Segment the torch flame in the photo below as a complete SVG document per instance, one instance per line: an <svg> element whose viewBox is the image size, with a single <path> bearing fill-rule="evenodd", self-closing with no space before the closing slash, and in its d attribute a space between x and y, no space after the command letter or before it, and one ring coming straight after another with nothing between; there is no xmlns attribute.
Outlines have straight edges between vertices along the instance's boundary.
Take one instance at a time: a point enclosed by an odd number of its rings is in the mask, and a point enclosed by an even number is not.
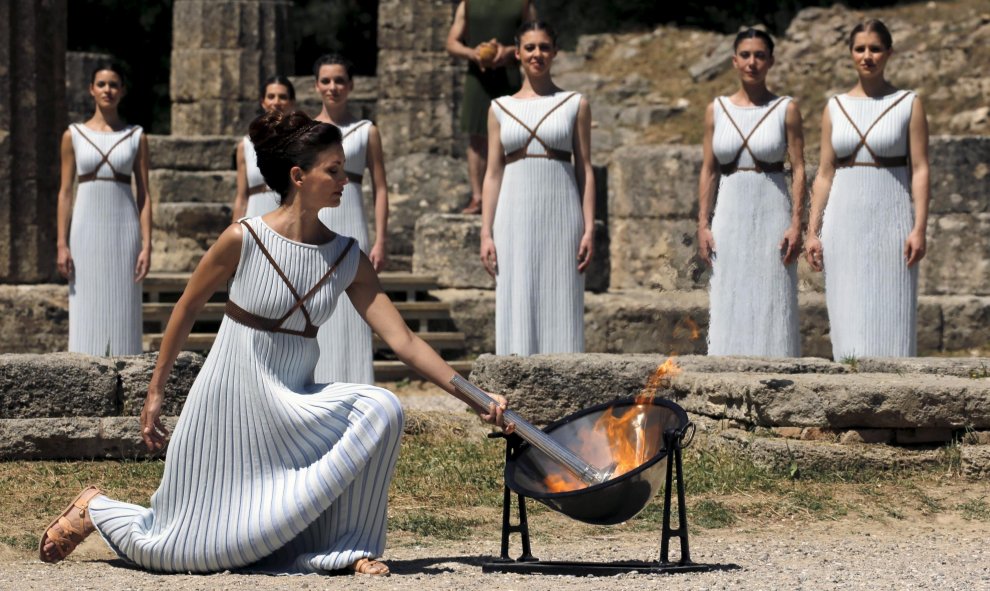
<svg viewBox="0 0 990 591"><path fill-rule="evenodd" d="M646 423L646 407L660 390L670 388L671 378L682 372L671 355L654 371L633 404L622 409L613 408L603 413L590 430L580 434L579 455L585 458L610 457L610 462L615 466L611 474L611 479L620 476L638 467L647 461L649 437L659 435L648 431ZM587 484L564 470L547 475L543 481L546 491L555 493L584 489ZM602 468L607 468L610 464L606 463Z"/></svg>

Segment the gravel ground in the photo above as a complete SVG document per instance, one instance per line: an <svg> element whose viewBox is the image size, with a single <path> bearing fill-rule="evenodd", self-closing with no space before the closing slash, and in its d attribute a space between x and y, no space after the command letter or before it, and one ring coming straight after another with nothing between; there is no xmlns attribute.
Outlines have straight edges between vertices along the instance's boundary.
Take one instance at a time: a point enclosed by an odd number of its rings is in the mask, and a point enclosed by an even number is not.
<svg viewBox="0 0 990 591"><path fill-rule="evenodd" d="M905 589L990 590L990 551L986 543L990 530L988 523L936 517L925 523L908 521L884 522L855 518L829 522L775 524L750 531L744 528L700 531L692 539L692 555L697 562L739 565L738 569L706 573L667 575L628 574L609 577L577 577L481 573L480 562L497 551L497 533L491 539L416 546L406 537L385 552L394 574L388 578L303 576L291 577L233 574L209 575L154 575L129 568L111 554L94 535L74 555L59 565L46 565L22 553L0 554L0 590L139 590L167 588L183 591L256 588L295 590L347 589L514 590L537 591L555 589L628 591L662 587L666 590L822 590L841 589L900 590ZM534 539L534 554L547 560L646 560L657 553L657 536L647 533L603 530L597 535L568 540L566 529L554 532L554 540Z"/></svg>

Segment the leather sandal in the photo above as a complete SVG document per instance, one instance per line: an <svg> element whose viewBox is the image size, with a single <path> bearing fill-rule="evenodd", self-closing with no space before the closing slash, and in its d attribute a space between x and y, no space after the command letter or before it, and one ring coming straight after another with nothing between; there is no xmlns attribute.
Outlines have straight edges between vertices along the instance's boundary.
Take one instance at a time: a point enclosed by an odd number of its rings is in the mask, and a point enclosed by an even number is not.
<svg viewBox="0 0 990 591"><path fill-rule="evenodd" d="M362 558L350 565L350 570L359 575L380 576L390 576L390 571L387 565L383 562L374 559Z"/></svg>
<svg viewBox="0 0 990 591"><path fill-rule="evenodd" d="M90 501L96 496L104 494L102 490L94 486L89 486L79 493L62 513L50 523L41 537L39 545L39 558L44 562L58 563L74 550L91 532L86 532L84 525ZM53 558L46 555L43 548L48 541L53 543L56 556ZM57 524L60 529L53 529Z"/></svg>

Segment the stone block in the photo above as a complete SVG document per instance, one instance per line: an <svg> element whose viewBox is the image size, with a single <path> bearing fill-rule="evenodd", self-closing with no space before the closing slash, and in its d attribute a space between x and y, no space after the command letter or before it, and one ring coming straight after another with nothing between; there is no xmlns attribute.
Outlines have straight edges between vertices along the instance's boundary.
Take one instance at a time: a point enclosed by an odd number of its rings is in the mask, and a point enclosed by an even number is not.
<svg viewBox="0 0 990 591"><path fill-rule="evenodd" d="M386 153L390 210L388 239L390 254L412 255L414 248L416 223L421 216L428 214L458 212L468 201L470 194L466 161L446 155L421 152L397 154L393 157ZM369 194L366 204L369 219L373 218ZM383 134L383 142L388 135Z"/></svg>
<svg viewBox="0 0 990 591"><path fill-rule="evenodd" d="M158 169L149 172L149 186L152 196L160 203L184 202L233 204L236 191L236 172L228 170L220 171L197 171Z"/></svg>
<svg viewBox="0 0 990 591"><path fill-rule="evenodd" d="M839 442L845 444L886 444L891 443L894 439L894 431L890 429L850 429L842 433L839 438Z"/></svg>
<svg viewBox="0 0 990 591"><path fill-rule="evenodd" d="M238 100L206 99L194 102L173 102L171 106L171 133L177 136L212 136L216 135L235 136L243 136L247 131L250 124L260 113L256 96L250 100Z"/></svg>
<svg viewBox="0 0 990 591"><path fill-rule="evenodd" d="M121 386L121 415L139 416L143 407L151 377L158 358L158 352L122 358L122 366L119 371ZM165 388L165 396L162 407L164 415L179 415L194 381L202 368L205 358L197 353L183 351L177 357Z"/></svg>
<svg viewBox="0 0 990 591"><path fill-rule="evenodd" d="M37 285L0 285L0 309L5 310L0 316L0 353L46 353L66 350L68 345L68 291L66 285L48 284Z"/></svg>
<svg viewBox="0 0 990 591"><path fill-rule="evenodd" d="M391 50L403 52L444 52L446 39L456 6L446 0L383 0L378 3L378 44L381 55Z"/></svg>
<svg viewBox="0 0 990 591"><path fill-rule="evenodd" d="M379 99L409 99L418 101L428 97L432 100L441 100L452 101L456 85L455 79L463 76L463 63L454 61L446 52L432 52L416 53L412 59L408 51L381 51L378 58L377 71L379 86Z"/></svg>
<svg viewBox="0 0 990 591"><path fill-rule="evenodd" d="M216 240L220 234L231 222L232 213L229 206L222 204L181 202L183 203L157 203L153 217L155 233L153 244L152 267L153 271L192 271L204 253Z"/></svg>
<svg viewBox="0 0 990 591"><path fill-rule="evenodd" d="M801 439L804 429L800 427L775 427L770 430L777 436L789 439Z"/></svg>
<svg viewBox="0 0 990 591"><path fill-rule="evenodd" d="M942 312L942 339L941 348L945 351L958 351L974 348L990 349L990 297L943 296L938 299L940 303Z"/></svg>
<svg viewBox="0 0 990 591"><path fill-rule="evenodd" d="M687 354L705 353L707 347L706 341L708 316L707 307L707 293L702 291L658 293L642 291L586 294L585 303L586 351L630 354L639 353Z"/></svg>
<svg viewBox="0 0 990 591"><path fill-rule="evenodd" d="M950 213L990 213L990 137L974 136L936 136L931 139L929 152L931 173L931 212L936 215Z"/></svg>
<svg viewBox="0 0 990 591"><path fill-rule="evenodd" d="M56 353L47 355L25 354L0 355L0 419L23 418L98 416L110 416L118 413L118 369L116 365L120 358L105 358L72 353Z"/></svg>
<svg viewBox="0 0 990 591"><path fill-rule="evenodd" d="M244 48L257 50L270 54L270 72L292 72L290 25L292 2L287 0L175 0L172 8L173 24L173 47L236 50Z"/></svg>
<svg viewBox="0 0 990 591"><path fill-rule="evenodd" d="M170 95L173 102L190 102L208 99L219 100L251 101L260 109L257 103L262 82L268 75L262 66L264 57L259 50L237 49L220 50L195 48L173 49L171 60Z"/></svg>
<svg viewBox="0 0 990 591"><path fill-rule="evenodd" d="M827 358L832 358L832 347L830 337L830 327L825 296L821 293L799 293L799 323L801 335L801 354L805 356L811 356Z"/></svg>
<svg viewBox="0 0 990 591"><path fill-rule="evenodd" d="M609 222L610 252L610 287L614 289L635 289L644 288L665 291L698 289L707 287L710 272L708 268L696 254L696 222L691 219L621 218L610 214ZM610 189L610 196L614 191L614 184Z"/></svg>
<svg viewBox="0 0 990 591"><path fill-rule="evenodd" d="M134 417L73 417L68 418L14 419L0 419L0 460L70 460L93 459L134 459L158 456L161 452L149 453L142 440L139 421ZM166 416L161 419L168 431L174 430L178 417Z"/></svg>
<svg viewBox="0 0 990 591"><path fill-rule="evenodd" d="M425 99L421 100L397 99L383 99L379 100L377 108L379 114L377 124L384 131L382 135L383 148L386 156L421 152L436 153L449 155L455 152L454 142L457 126L457 113L452 101Z"/></svg>
<svg viewBox="0 0 990 591"><path fill-rule="evenodd" d="M702 156L700 146L667 145L637 146L619 147L612 155L609 165L608 192L609 193L609 217L649 218L686 218L694 222L697 218L697 185Z"/></svg>
<svg viewBox="0 0 990 591"><path fill-rule="evenodd" d="M948 428L939 428L921 427L923 428L905 429L897 429L895 432L895 439L898 444L903 445L931 444L932 443L947 443L952 441L953 434L953 430Z"/></svg>
<svg viewBox="0 0 990 591"><path fill-rule="evenodd" d="M969 214L962 213L937 216L930 220L928 231L928 251L926 257L921 263L919 289L925 294L961 295L965 294L990 295L990 218L990 212Z"/></svg>
<svg viewBox="0 0 990 591"><path fill-rule="evenodd" d="M466 352L470 355L478 355L495 351L495 296L493 290L469 289L443 289L433 290L429 293L439 300L450 305L450 314L456 331L463 332L466 337Z"/></svg>
<svg viewBox="0 0 990 591"><path fill-rule="evenodd" d="M827 428L815 427L807 427L802 430L800 439L806 441L825 441L834 442L838 440L838 437L835 431Z"/></svg>
<svg viewBox="0 0 990 591"><path fill-rule="evenodd" d="M157 169L167 169L189 171L230 171L235 169L235 154L237 145L248 130L244 127L237 136L210 136L192 137L173 135L147 135L150 155L150 165L153 176Z"/></svg>

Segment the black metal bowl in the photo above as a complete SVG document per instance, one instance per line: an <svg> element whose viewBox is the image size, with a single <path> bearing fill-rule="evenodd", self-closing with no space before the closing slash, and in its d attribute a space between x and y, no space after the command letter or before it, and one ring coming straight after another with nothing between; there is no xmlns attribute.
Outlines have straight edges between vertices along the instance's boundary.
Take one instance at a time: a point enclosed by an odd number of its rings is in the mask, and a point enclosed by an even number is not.
<svg viewBox="0 0 990 591"><path fill-rule="evenodd" d="M544 481L548 475L560 475L563 468L542 452L523 442L505 463L505 482L510 489L524 496L532 498L570 517L589 524L612 525L626 521L640 512L664 484L668 456L667 439L678 444L690 424L686 412L672 401L654 399L639 403L632 399L623 399L587 408L552 423L543 429L551 437L596 467L605 468L613 464L614 447L624 438L628 444L640 446L639 458L648 458L631 470L597 485L564 492L553 492ZM632 425L609 438L592 428L607 413L617 414L630 408L635 407L637 426Z"/></svg>

